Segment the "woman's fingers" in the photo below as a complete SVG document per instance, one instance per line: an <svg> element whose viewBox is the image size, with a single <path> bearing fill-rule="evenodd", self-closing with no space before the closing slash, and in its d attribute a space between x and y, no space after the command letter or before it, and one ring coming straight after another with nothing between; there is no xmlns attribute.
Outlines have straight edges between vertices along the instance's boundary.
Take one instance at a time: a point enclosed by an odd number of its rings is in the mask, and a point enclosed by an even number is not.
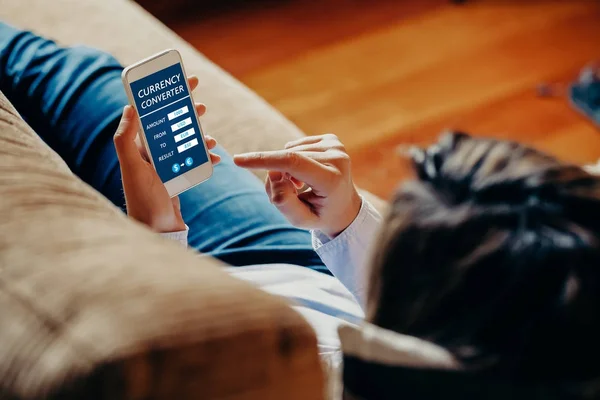
<svg viewBox="0 0 600 400"><path fill-rule="evenodd" d="M176 197L171 198L172 203L175 208L179 210L181 210L181 206L180 201L178 196L174 196Z"/></svg>
<svg viewBox="0 0 600 400"><path fill-rule="evenodd" d="M208 135L205 134L204 137L207 147L209 150L214 148L215 146L216 148L217 143L216 138L215 140L212 136Z"/></svg>
<svg viewBox="0 0 600 400"><path fill-rule="evenodd" d="M320 142L309 144L303 144L291 147L286 147L287 150L299 152L325 152L329 150L334 150L345 151L344 146L340 142L318 141Z"/></svg>
<svg viewBox="0 0 600 400"><path fill-rule="evenodd" d="M195 107L198 115L198 117L202 117L206 112L206 105L205 105L202 103L195 103Z"/></svg>
<svg viewBox="0 0 600 400"><path fill-rule="evenodd" d="M195 75L191 75L187 78L188 80L188 84L190 88L190 92L191 91L195 90L199 83L199 79Z"/></svg>
<svg viewBox="0 0 600 400"><path fill-rule="evenodd" d="M288 173L284 173L285 178L290 180L297 190L298 189L302 189L305 185L305 183L296 178L295 178Z"/></svg>
<svg viewBox="0 0 600 400"><path fill-rule="evenodd" d="M217 154L210 152L212 153L209 153L211 159L211 163L214 165L217 165L221 160L221 156Z"/></svg>
<svg viewBox="0 0 600 400"><path fill-rule="evenodd" d="M133 165L138 164L143 161L135 141L139 127L138 119L134 110L130 105L124 107L122 117L114 137L114 142L117 155L122 166L127 165Z"/></svg>
<svg viewBox="0 0 600 400"><path fill-rule="evenodd" d="M332 134L327 134L323 135L307 137L295 141L289 142L285 145L285 150L302 151L324 152L330 150L338 150L342 152L346 152L345 146L341 142L338 137Z"/></svg>
<svg viewBox="0 0 600 400"><path fill-rule="evenodd" d="M265 190L270 201L272 193L271 192L271 182L269 176L269 174L267 174L267 176L265 180Z"/></svg>
<svg viewBox="0 0 600 400"><path fill-rule="evenodd" d="M337 138L335 135L331 134L325 134L323 135L307 136L287 143L284 148L288 149L301 145L305 145L317 143L323 140L333 138Z"/></svg>
<svg viewBox="0 0 600 400"><path fill-rule="evenodd" d="M319 219L311 210L309 206L298 198L298 193L292 182L286 178L283 173L275 171L269 171L266 185L268 185L267 190L271 203L275 205L279 210L295 226L310 226Z"/></svg>
<svg viewBox="0 0 600 400"><path fill-rule="evenodd" d="M217 142L212 136L208 135L204 135L204 139L206 143L208 149L210 150L216 147L217 143ZM214 165L218 164L221 160L221 156L215 153L209 152L212 164Z"/></svg>

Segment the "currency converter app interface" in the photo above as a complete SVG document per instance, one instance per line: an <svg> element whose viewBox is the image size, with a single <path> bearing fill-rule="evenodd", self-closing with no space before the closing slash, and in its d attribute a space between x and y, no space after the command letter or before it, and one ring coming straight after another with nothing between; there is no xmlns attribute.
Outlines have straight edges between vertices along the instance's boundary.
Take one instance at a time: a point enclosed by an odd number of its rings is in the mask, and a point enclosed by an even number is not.
<svg viewBox="0 0 600 400"><path fill-rule="evenodd" d="M166 182L208 161L200 133L200 129L194 111L194 104L191 96L188 91L181 65L178 63L129 84L131 88L144 132L158 174L162 181Z"/></svg>

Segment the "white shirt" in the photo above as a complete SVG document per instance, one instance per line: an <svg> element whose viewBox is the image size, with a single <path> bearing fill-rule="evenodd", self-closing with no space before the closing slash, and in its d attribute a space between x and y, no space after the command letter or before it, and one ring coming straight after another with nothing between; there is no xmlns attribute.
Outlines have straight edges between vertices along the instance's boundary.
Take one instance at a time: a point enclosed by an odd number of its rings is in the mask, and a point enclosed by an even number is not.
<svg viewBox="0 0 600 400"><path fill-rule="evenodd" d="M270 293L287 298L294 309L300 313L310 323L317 335L320 354L324 355L339 350L340 344L336 329L342 321L357 324L364 318L363 308L366 297L367 281L366 267L369 249L381 222L381 215L364 198L359 214L348 228L333 239L318 231L312 231L312 242L315 250L335 278L305 267L285 264L277 264L255 265L226 268L233 277L245 280ZM187 245L187 231L163 234L163 236L177 240Z"/></svg>

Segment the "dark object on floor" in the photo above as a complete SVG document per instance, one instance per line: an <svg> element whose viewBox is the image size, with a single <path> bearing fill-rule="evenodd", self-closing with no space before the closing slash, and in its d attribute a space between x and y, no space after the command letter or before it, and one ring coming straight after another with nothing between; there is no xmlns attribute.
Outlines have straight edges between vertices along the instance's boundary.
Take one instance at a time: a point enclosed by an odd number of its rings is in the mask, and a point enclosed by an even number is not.
<svg viewBox="0 0 600 400"><path fill-rule="evenodd" d="M564 96L567 91L571 88L565 84L547 83L542 83L536 86L536 92L539 97L550 98Z"/></svg>
<svg viewBox="0 0 600 400"><path fill-rule="evenodd" d="M596 124L600 125L600 65L596 65L587 66L581 73L578 81L573 84L570 89L570 99L575 107L593 120Z"/></svg>

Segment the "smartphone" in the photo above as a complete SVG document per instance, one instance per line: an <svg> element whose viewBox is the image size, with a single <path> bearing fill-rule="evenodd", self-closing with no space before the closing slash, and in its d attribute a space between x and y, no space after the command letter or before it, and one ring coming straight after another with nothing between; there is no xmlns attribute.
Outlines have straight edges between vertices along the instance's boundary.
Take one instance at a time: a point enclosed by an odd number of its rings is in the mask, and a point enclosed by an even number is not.
<svg viewBox="0 0 600 400"><path fill-rule="evenodd" d="M151 162L171 197L175 196L203 182L212 176L213 169L185 72L181 57L178 51L169 49L143 60L124 69L122 75L123 83L131 104L136 109L141 128L141 140L147 151Z"/></svg>

